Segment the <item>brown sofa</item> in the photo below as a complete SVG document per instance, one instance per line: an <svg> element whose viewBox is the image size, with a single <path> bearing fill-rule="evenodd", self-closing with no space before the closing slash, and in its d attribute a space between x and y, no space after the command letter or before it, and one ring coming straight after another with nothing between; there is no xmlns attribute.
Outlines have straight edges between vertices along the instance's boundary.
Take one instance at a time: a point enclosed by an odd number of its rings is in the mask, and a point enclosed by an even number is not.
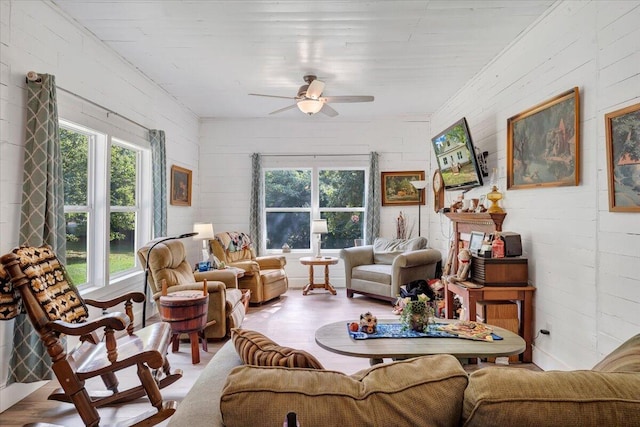
<svg viewBox="0 0 640 427"><path fill-rule="evenodd" d="M210 247L213 254L221 261L230 266L244 270L244 275L239 280L239 288L244 289L251 289L250 302L260 304L278 297L286 292L288 288L288 279L285 271L286 259L282 256L264 256L256 257L250 238L245 233L233 232L223 232L216 234L215 239L210 240Z"/></svg>
<svg viewBox="0 0 640 427"><path fill-rule="evenodd" d="M363 426L498 426L640 426L640 333L610 354L591 370L536 372L506 367L482 368L469 376L451 355L427 356L375 366L350 376L334 371L297 368L247 366L242 363L231 340L225 344L212 359L178 408L168 425L178 427L219 426L280 425L289 411L296 412L301 425L305 427L338 425Z"/></svg>
<svg viewBox="0 0 640 427"><path fill-rule="evenodd" d="M188 290L202 290L204 280L206 279L209 298L207 317L208 322L215 320L216 322L205 328L204 334L207 339L219 339L227 336L231 328L240 327L244 319L245 309L235 272L228 270L215 270L204 272L194 272L191 265L186 258L186 251L184 245L179 240L171 240L157 244L150 253L149 249L155 241L149 242L137 252L140 263L144 269L149 254L149 273L148 282L154 299L158 305L161 294L161 280L166 280L169 293Z"/></svg>

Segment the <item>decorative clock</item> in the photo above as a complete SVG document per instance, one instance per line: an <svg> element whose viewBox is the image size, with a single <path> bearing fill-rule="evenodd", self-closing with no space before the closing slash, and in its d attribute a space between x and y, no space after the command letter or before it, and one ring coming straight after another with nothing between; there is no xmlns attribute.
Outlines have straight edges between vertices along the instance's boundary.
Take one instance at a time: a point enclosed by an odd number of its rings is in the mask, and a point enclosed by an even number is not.
<svg viewBox="0 0 640 427"><path fill-rule="evenodd" d="M437 214L444 206L445 193L442 176L439 169L436 169L433 175L432 181L433 189L433 195L434 199L433 202L434 210Z"/></svg>

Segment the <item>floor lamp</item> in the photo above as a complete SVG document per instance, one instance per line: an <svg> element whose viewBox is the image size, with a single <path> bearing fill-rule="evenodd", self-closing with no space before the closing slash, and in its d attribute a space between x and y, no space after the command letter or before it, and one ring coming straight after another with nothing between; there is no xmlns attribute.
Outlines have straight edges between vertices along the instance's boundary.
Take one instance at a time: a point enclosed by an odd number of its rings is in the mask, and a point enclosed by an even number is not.
<svg viewBox="0 0 640 427"><path fill-rule="evenodd" d="M427 180L415 180L410 182L417 191L418 189L419 197L419 201L418 205L419 209L418 222L418 236L421 237L421 206L424 202L424 190L427 185Z"/></svg>
<svg viewBox="0 0 640 427"><path fill-rule="evenodd" d="M162 238L154 243L147 252L146 259L145 267L144 286L144 291L145 301L143 305L142 324L143 329L146 325L146 320L147 292L148 286L149 264L149 257L152 250L159 244L166 241L180 239L194 236L198 234L197 232L190 232L192 233L187 233L176 236Z"/></svg>

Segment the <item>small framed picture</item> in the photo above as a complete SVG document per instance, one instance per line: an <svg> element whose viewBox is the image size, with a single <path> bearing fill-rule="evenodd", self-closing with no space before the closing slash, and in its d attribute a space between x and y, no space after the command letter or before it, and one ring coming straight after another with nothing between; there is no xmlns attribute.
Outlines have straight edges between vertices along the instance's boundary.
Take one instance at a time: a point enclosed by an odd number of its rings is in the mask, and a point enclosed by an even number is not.
<svg viewBox="0 0 640 427"><path fill-rule="evenodd" d="M479 252L482 246L482 244L484 240L485 233L481 232L473 231L471 234L469 242L469 251L470 251L472 255L478 255Z"/></svg>
<svg viewBox="0 0 640 427"><path fill-rule="evenodd" d="M477 213L482 213L486 209L485 205L486 195L480 195L479 198L478 204L475 211Z"/></svg>
<svg viewBox="0 0 640 427"><path fill-rule="evenodd" d="M171 166L171 181L170 204L180 206L191 206L192 173L192 171L175 165Z"/></svg>

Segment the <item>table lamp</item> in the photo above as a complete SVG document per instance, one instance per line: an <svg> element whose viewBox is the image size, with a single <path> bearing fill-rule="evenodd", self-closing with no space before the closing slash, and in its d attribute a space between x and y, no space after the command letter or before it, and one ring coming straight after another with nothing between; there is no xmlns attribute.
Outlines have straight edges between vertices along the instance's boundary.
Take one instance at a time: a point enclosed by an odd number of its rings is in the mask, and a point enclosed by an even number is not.
<svg viewBox="0 0 640 427"><path fill-rule="evenodd" d="M321 235L328 233L327 223L326 219L320 219L316 220L313 220L311 230L312 234L316 234L318 242L317 243L317 249L316 258L321 258Z"/></svg>
<svg viewBox="0 0 640 427"><path fill-rule="evenodd" d="M210 255L209 247L208 243L209 239L213 239L215 236L213 227L211 223L195 223L193 227L193 231L197 236L192 237L195 240L202 240L202 261L206 263L209 259Z"/></svg>
<svg viewBox="0 0 640 427"><path fill-rule="evenodd" d="M194 236L198 234L197 232L193 232L189 233L186 233L176 236L161 238L152 245L147 252L145 266L144 287L145 300L147 296L148 283L149 267L149 258L151 251L159 244L171 240L175 240ZM146 312L147 302L146 299L143 305L142 324L143 329L146 325Z"/></svg>
<svg viewBox="0 0 640 427"><path fill-rule="evenodd" d="M418 236L421 237L421 206L424 202L424 190L427 185L427 180L415 180L410 182L413 186L419 193L419 200L418 207L419 211L418 220Z"/></svg>

